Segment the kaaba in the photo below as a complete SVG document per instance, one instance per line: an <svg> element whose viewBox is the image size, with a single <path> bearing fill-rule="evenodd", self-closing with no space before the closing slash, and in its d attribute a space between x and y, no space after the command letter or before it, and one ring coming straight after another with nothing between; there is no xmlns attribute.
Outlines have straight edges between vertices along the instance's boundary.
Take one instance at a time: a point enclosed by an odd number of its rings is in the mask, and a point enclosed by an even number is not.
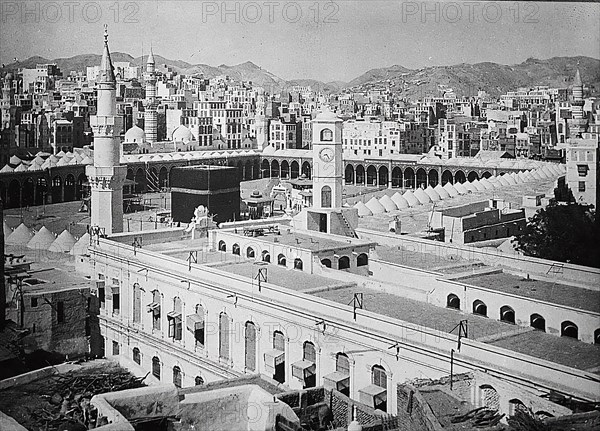
<svg viewBox="0 0 600 431"><path fill-rule="evenodd" d="M208 209L209 214L213 216L213 220L218 223L240 219L240 179L239 170L235 167L204 165L199 166L177 167L173 168L170 174L171 196L171 211L172 217L175 222L189 223L194 215L194 209L203 204Z"/></svg>

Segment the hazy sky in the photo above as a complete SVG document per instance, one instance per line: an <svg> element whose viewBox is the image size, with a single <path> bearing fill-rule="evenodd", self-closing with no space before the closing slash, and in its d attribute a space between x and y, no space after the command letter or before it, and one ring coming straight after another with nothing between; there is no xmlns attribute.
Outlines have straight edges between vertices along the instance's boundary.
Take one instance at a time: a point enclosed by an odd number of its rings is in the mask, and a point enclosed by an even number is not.
<svg viewBox="0 0 600 431"><path fill-rule="evenodd" d="M103 24L109 25L111 51L125 52L137 57L153 43L155 53L168 58L212 65L241 63L249 60L285 79L310 78L325 80L350 80L372 68L398 64L409 68L489 61L507 64L519 63L530 57L545 59L555 56L587 55L600 58L600 5L588 3L472 2L324 1L258 1L254 2L188 1L90 1L70 0L27 2L1 0L0 5L0 62L6 63L36 55L51 59L101 51Z"/></svg>

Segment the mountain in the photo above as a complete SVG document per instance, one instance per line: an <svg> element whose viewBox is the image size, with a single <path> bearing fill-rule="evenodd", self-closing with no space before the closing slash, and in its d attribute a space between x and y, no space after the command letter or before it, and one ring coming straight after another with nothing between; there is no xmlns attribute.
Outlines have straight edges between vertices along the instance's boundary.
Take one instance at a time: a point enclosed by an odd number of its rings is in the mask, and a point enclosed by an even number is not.
<svg viewBox="0 0 600 431"><path fill-rule="evenodd" d="M591 89L592 94L598 94L600 90L600 60L579 55L578 57L555 57L547 60L529 59L519 64L511 66L488 62L472 64L461 64L450 66L436 66L413 70L397 66L386 68L372 69L347 84L346 89L361 90L376 87L388 87L409 99L431 95L441 95L445 88L452 88L458 96L467 96L476 95L479 89L485 90L489 95L498 96L521 87L532 87L538 85L545 85L556 88L565 88L571 85L576 69L579 67L584 84Z"/></svg>
<svg viewBox="0 0 600 431"><path fill-rule="evenodd" d="M600 60L588 57L555 57L547 60L529 59L517 65L505 65L488 62L469 64L464 63L450 66L436 66L413 70L397 65L369 70L360 76L347 83L336 81L326 83L311 79L301 79L285 80L250 61L232 66L227 65L213 66L202 64L191 64L185 61L168 59L155 54L156 66L167 65L180 74L193 75L201 74L208 78L226 74L236 80L251 81L255 84L263 87L269 92L289 91L294 85L309 86L314 90L329 93L336 93L342 90L353 91L360 91L372 88L384 88L398 93L402 98L412 99L428 95L439 96L446 88L452 88L458 96L467 96L476 95L479 89L485 90L489 95L496 96L521 87L532 87L536 85L546 85L557 88L566 88L571 84L575 71L579 66L584 84L590 88L593 96L600 94ZM0 72L22 68L34 68L39 63L56 63L65 74L71 71L85 71L86 66L100 65L101 55L85 54L72 57L51 60L36 56L1 67ZM113 62L129 62L144 68L147 56L135 58L128 54L114 51L111 55Z"/></svg>

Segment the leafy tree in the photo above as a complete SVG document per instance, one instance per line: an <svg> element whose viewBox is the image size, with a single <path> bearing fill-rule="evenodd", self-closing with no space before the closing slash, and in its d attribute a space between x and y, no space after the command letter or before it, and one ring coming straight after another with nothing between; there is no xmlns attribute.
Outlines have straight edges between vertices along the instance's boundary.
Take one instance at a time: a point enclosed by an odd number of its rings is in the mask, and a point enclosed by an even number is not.
<svg viewBox="0 0 600 431"><path fill-rule="evenodd" d="M573 203L566 204L552 203L545 208L540 209L534 216L530 218L523 233L515 238L516 248L526 255L546 259L594 267L600 267L600 225L596 220L595 211L592 205Z"/></svg>

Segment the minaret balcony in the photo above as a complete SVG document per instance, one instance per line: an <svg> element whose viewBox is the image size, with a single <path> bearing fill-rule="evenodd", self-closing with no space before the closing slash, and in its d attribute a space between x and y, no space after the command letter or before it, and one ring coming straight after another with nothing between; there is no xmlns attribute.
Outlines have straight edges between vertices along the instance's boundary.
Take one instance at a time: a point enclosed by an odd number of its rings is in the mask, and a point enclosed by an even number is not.
<svg viewBox="0 0 600 431"><path fill-rule="evenodd" d="M95 136L106 136L111 137L116 136L122 132L123 126L123 121L122 117L116 116L100 116L90 116L90 125L92 129Z"/></svg>

